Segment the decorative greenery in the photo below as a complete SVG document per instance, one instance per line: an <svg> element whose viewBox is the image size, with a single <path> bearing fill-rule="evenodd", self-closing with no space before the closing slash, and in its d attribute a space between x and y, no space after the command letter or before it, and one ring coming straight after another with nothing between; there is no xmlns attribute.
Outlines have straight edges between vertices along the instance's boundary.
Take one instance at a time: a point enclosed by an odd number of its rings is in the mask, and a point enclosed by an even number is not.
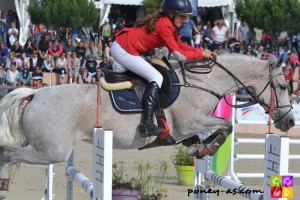
<svg viewBox="0 0 300 200"><path fill-rule="evenodd" d="M172 163L176 165L190 166L194 166L194 157L190 156L189 157L186 153L186 147L182 145L179 145L177 148L177 153L176 155L171 157Z"/></svg>
<svg viewBox="0 0 300 200"><path fill-rule="evenodd" d="M162 184L169 167L168 163L166 161L162 161L158 164L152 165L149 162L145 163L139 163L137 167L137 172L138 172L136 177L129 178L127 173L125 175L125 162L117 162L113 164L113 178L112 182L113 186L113 189L121 189L138 190L140 193L140 200L148 200L155 199L159 200L163 199L166 195L168 189L162 188ZM155 170L154 176L150 173Z"/></svg>
<svg viewBox="0 0 300 200"><path fill-rule="evenodd" d="M246 20L249 24L255 27L268 31L273 35L282 31L287 31L291 33L296 33L300 32L300 24L299 20L294 20L300 18L300 4L299 0L287 0L289 1L283 0L235 0L235 8L238 18L242 20Z"/></svg>
<svg viewBox="0 0 300 200"><path fill-rule="evenodd" d="M56 27L74 27L78 28L89 25L94 25L97 21L99 17L99 10L95 6L95 5L92 1L84 0L32 0L30 4L27 9L31 19L32 23L35 24L44 23L48 28L51 24Z"/></svg>
<svg viewBox="0 0 300 200"><path fill-rule="evenodd" d="M145 13L148 14L152 13L156 11L159 11L160 9L161 4L163 0L143 0L142 4L142 8Z"/></svg>

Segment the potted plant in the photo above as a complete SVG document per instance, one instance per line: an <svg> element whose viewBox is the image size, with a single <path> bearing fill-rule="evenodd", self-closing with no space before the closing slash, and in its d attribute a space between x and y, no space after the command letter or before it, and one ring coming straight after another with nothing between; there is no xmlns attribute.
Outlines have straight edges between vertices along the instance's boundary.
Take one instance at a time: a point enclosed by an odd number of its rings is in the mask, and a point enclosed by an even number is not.
<svg viewBox="0 0 300 200"><path fill-rule="evenodd" d="M194 184L194 157L186 155L186 147L182 146L184 145L179 145L177 150L177 154L176 155L171 157L172 162L175 166L177 173L179 181L179 185L181 185L190 186Z"/></svg>
<svg viewBox="0 0 300 200"><path fill-rule="evenodd" d="M163 161L158 164L151 165L150 163L139 163L137 167L137 175L128 179L128 174L125 175L125 162L117 162L113 164L113 178L112 182L113 186L112 199L115 200L161 200L165 198L167 191L165 188L162 188L162 183L167 173L168 163ZM152 175L153 169L155 169L154 175Z"/></svg>

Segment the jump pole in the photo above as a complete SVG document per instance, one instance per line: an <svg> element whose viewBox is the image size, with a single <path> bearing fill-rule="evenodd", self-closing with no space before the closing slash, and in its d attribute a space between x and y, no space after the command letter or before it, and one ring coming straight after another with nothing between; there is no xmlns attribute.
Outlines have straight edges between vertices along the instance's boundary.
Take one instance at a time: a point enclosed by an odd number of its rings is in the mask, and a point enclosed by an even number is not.
<svg viewBox="0 0 300 200"><path fill-rule="evenodd" d="M67 166L66 171L66 175L67 173L69 179L71 179L79 185L89 194L90 199L95 200L112 200L112 151L113 145L112 143L113 139L113 135L112 131L105 130L101 128L95 128L94 131L93 157L93 182L88 179L88 178L72 165ZM73 200L73 196L72 192L67 192L67 200Z"/></svg>

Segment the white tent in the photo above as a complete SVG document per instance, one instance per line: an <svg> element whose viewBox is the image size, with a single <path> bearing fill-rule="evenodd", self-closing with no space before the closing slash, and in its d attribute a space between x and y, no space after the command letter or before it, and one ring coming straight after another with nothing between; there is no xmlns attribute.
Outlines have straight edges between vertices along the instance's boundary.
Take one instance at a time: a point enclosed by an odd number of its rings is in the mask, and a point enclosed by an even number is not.
<svg viewBox="0 0 300 200"><path fill-rule="evenodd" d="M30 2L30 0L14 0L17 14L19 18L20 27L19 36L19 41L20 45L24 46L28 37L28 32L30 21L29 12L28 14L27 10L26 10Z"/></svg>

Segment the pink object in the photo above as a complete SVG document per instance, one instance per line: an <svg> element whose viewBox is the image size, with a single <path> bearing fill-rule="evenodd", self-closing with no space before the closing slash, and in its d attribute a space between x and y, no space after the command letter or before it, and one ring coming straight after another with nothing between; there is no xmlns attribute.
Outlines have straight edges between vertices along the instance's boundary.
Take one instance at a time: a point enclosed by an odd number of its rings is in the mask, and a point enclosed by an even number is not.
<svg viewBox="0 0 300 200"><path fill-rule="evenodd" d="M232 107L229 106L226 102L224 98L222 98L219 102L217 106L213 112L212 111L212 116L223 118L229 120L230 120L232 112ZM232 104L232 99L231 95L228 95L225 97L228 103L231 104Z"/></svg>

